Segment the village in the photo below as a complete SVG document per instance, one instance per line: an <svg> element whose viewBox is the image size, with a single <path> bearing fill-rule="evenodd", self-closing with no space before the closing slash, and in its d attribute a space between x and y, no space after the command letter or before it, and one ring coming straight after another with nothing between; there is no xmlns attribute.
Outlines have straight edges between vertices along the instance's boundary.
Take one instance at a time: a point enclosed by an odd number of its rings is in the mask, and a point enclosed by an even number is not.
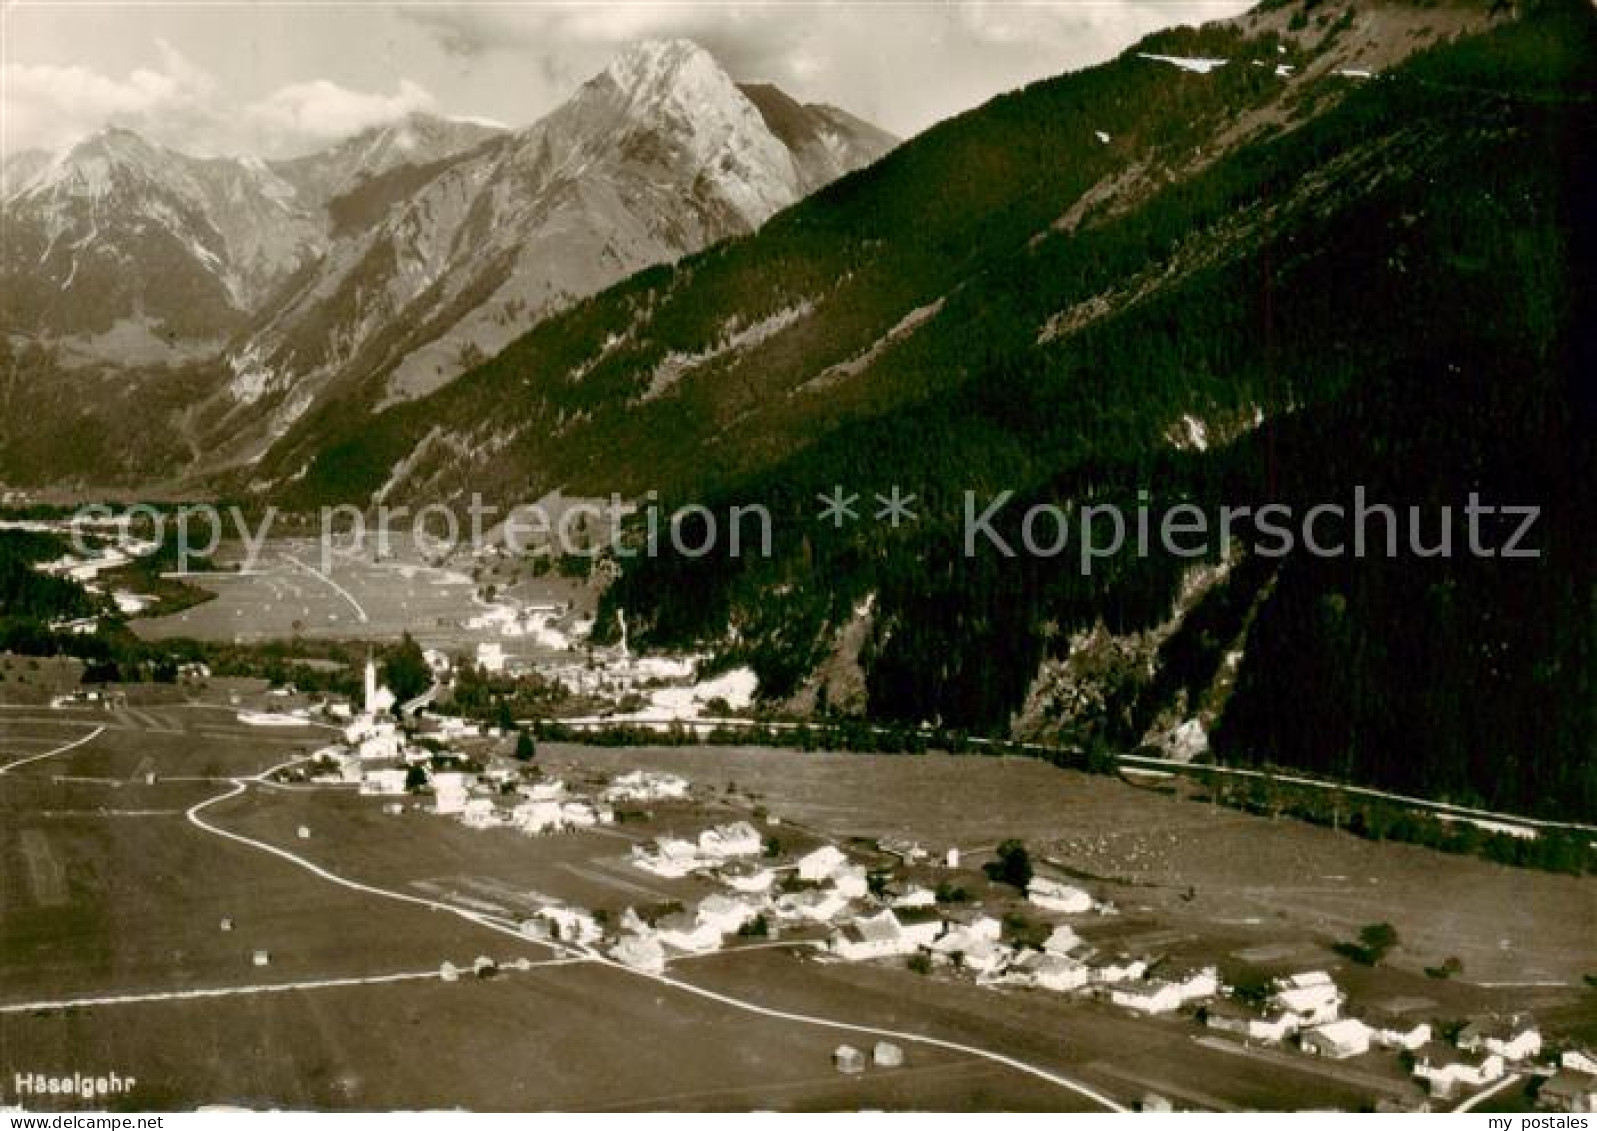
<svg viewBox="0 0 1597 1131"><path fill-rule="evenodd" d="M492 907L493 924L558 957L676 984L684 972L776 962L783 982L853 976L907 979L928 1006L953 993L1040 1006L1180 1039L1264 1073L1283 1068L1316 1077L1378 1109L1427 1110L1528 1102L1551 1112L1591 1112L1597 1105L1597 1061L1586 1030L1555 1016L1549 1029L1509 992L1461 1006L1453 996L1371 989L1361 959L1334 947L1286 950L1245 971L1219 946L1171 946L1174 931L1144 928L1127 889L1103 877L1136 869L1138 850L1084 840L1074 868L1016 839L931 841L925 834L858 836L796 816L779 789L762 796L681 768L619 762L601 769L506 711L464 710L456 694L464 681L550 686L584 714L559 713L553 733L569 736L619 727L681 740L746 720L757 687L746 667L705 673L699 656L636 654L622 621L616 643L594 645L587 605L505 589L517 576L487 565L473 578L431 566L370 563L340 573L371 636L357 694L301 689L281 680L250 689L196 661L179 665L173 695L216 700L263 743L299 743L299 753L260 779L301 802L277 842L305 858L343 855L351 806L379 815L391 838L432 843L438 830L487 840L481 853L520 894L446 891L420 875L408 883L449 905ZM416 649L424 673L399 697L386 684L384 617L408 618L423 595L437 603L439 632ZM903 1036L831 1045L830 1062L839 1079L891 1073L925 1055ZM464 953L433 961L439 983L483 982L535 967L528 958ZM128 686L83 684L49 699L56 712L128 712ZM1217 1107L1225 1097L1149 1080L1134 1093L1142 1110ZM149 552L123 536L97 558L47 563L93 586L99 574ZM239 578L281 606L308 599L289 573ZM245 964L276 970L297 960L282 944L244 947ZM142 786L155 790L184 780L141 768ZM151 597L118 588L112 593L123 612ZM1384 945L1378 933L1358 943L1374 966ZM91 617L62 629L94 634L100 622ZM551 867L580 882L545 886ZM519 861L537 890L513 884ZM221 930L245 933L229 912Z"/></svg>
<svg viewBox="0 0 1597 1131"><path fill-rule="evenodd" d="M534 839L596 830L622 836L635 824L670 825L670 832L631 837L629 866L645 876L696 883L697 897L602 909L551 900L520 919L521 933L579 956L662 977L678 962L749 947L782 948L806 963L899 965L936 982L959 981L996 992L1027 992L1100 1003L1132 1017L1187 1020L1195 1034L1322 1062L1395 1065L1417 1085L1410 1103L1381 1099L1382 1107L1431 1109L1485 1098L1516 1081L1536 1077L1539 1106L1561 1112L1597 1111L1597 1059L1592 1050L1545 1040L1534 1018L1514 1012L1448 1019L1356 1001L1327 968L1292 969L1260 985L1228 986L1214 965L1186 965L1154 950L1136 950L1093 941L1120 911L1079 881L1032 864L1019 843L1003 843L981 868L994 881L977 901L959 885L972 867L959 848L901 840L838 844L735 797L718 796L676 773L639 768L613 776L545 771L527 736L434 712L404 719L369 661L361 708L330 702L322 709L342 724L341 740L278 772L281 783L353 790L395 818L451 820L470 830L508 830ZM837 1071L848 1074L903 1064L904 1049L890 1041L869 1048L840 1044L833 1057ZM469 971L447 962L439 975L451 982ZM273 715L245 712L241 721L272 726ZM1153 1110L1171 1102L1151 1091L1142 1103ZM480 957L471 973L487 977L495 964ZM442 672L447 661L431 652L428 659Z"/></svg>

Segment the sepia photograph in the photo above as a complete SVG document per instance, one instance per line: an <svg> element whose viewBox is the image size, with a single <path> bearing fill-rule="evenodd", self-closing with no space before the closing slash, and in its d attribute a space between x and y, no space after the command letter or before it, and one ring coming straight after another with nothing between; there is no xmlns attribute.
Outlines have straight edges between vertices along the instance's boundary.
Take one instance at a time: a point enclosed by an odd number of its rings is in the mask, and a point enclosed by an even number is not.
<svg viewBox="0 0 1597 1131"><path fill-rule="evenodd" d="M1072 1113L1071 1118L1297 1112L1327 1127L1358 1115L1446 1112L1481 1131L1590 1130L1597 1098L1597 2L1539 0L0 0L0 1128L116 1131L399 1112L427 1127L494 1113L640 1113L660 1123L714 1113Z"/></svg>

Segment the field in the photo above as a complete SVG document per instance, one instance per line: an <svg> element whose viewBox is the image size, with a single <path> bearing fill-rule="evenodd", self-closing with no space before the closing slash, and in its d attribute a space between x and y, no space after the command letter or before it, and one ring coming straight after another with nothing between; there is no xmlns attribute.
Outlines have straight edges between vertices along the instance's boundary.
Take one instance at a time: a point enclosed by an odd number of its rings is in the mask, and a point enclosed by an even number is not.
<svg viewBox="0 0 1597 1131"><path fill-rule="evenodd" d="M633 840L769 809L787 846L892 832L965 849L971 865L1000 836L1022 835L1062 863L1105 874L1092 885L1123 914L1080 926L1093 943L1252 966L1335 963L1325 944L1363 920L1390 919L1406 942L1392 969L1337 972L1357 994L1428 999L1460 1013L1507 999L1507 991L1426 980L1409 967L1433 959L1422 917L1451 892L1452 950L1464 952L1471 982L1505 937L1521 970L1565 972L1589 954L1590 883L1516 872L1212 810L1114 781L997 759L858 757L712 749L610 750L548 745L538 756L546 771L580 778L643 764L673 768L696 781L695 798L595 832L533 839L409 810L397 815L347 789L283 790L249 777L324 743L325 731L246 728L222 703L154 702L107 710L0 707L0 1081L18 1072L117 1072L140 1080L121 1106L184 1109L208 1103L329 1108L609 1109L1094 1109L1093 1100L986 1054L1065 1076L1128 1106L1152 1089L1187 1107L1366 1107L1378 1096L1415 1097L1394 1062L1329 1064L1207 1040L1188 1020L1138 1020L1110 1007L878 965L826 962L786 939L673 962L667 982L584 960L473 920L470 915L515 915L549 897L607 911L699 896L700 880L660 880L624 862ZM842 1040L870 1047L861 1025L956 1042L958 1050L905 1041L907 1065L844 1078L831 1069L830 1050ZM1573 1025L1592 1008L1591 995L1553 986L1526 994ZM501 963L498 977L444 983L435 974L444 961L467 967L480 954ZM1125 836L1127 874L1109 876L1099 837ZM257 844L228 841L188 819L189 808L233 792L201 811L202 820ZM969 867L958 873L998 911L1003 897ZM1332 870L1374 877L1367 890L1333 888Z"/></svg>
<svg viewBox="0 0 1597 1131"><path fill-rule="evenodd" d="M1325 943L1350 938L1362 924L1388 920L1403 939L1389 964L1413 972L1458 954L1470 982L1578 982L1597 969L1597 881L1506 867L1405 845L1375 843L1289 820L1274 821L1199 803L1111 778L1063 771L1032 760L979 757L782 754L760 749L548 747L543 757L597 770L639 765L669 768L718 789L730 784L766 804L772 813L839 837L908 836L939 852L951 845L979 853L1007 837L1020 837L1040 856L1102 886L1127 914L1150 915L1205 933L1233 933L1245 946L1289 943L1325 957Z"/></svg>

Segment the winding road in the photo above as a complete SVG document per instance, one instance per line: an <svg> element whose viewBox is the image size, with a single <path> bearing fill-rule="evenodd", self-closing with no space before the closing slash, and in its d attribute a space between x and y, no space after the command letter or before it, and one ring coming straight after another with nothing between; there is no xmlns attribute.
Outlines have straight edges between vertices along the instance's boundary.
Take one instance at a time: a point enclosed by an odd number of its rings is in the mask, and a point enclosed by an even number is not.
<svg viewBox="0 0 1597 1131"><path fill-rule="evenodd" d="M367 884L340 876L286 849L227 830L203 818L202 813L214 806L243 795L251 783L265 784L269 775L307 759L298 757L252 776L231 779L232 789L195 804L185 814L189 823L208 833L286 861L327 882L360 893L451 914L482 927L527 942L536 942L568 959L603 966L753 1015L829 1030L891 1040L958 1053L994 1063L1044 1081L1117 1113L1128 1109L1101 1092L1061 1074L985 1048L922 1034L772 1008L669 976L629 967L585 946L570 946L526 937L512 922L444 902Z"/></svg>

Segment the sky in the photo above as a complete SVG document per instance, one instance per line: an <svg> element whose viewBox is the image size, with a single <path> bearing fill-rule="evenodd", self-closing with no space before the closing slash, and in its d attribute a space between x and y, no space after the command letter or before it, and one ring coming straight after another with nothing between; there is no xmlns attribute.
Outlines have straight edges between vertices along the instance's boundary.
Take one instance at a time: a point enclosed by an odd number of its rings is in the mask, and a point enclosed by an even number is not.
<svg viewBox="0 0 1597 1131"><path fill-rule="evenodd" d="M736 80L773 82L797 98L839 105L903 137L1028 81L1102 61L1155 28L1233 15L1249 6L1247 0L869 0L532 2L489 0L451 5L307 0L116 0L0 0L0 151L58 147L107 124L125 125L167 145L199 155L244 154L278 157L307 152L415 110L524 126L553 109L627 44L647 37L687 36L709 49Z"/></svg>

